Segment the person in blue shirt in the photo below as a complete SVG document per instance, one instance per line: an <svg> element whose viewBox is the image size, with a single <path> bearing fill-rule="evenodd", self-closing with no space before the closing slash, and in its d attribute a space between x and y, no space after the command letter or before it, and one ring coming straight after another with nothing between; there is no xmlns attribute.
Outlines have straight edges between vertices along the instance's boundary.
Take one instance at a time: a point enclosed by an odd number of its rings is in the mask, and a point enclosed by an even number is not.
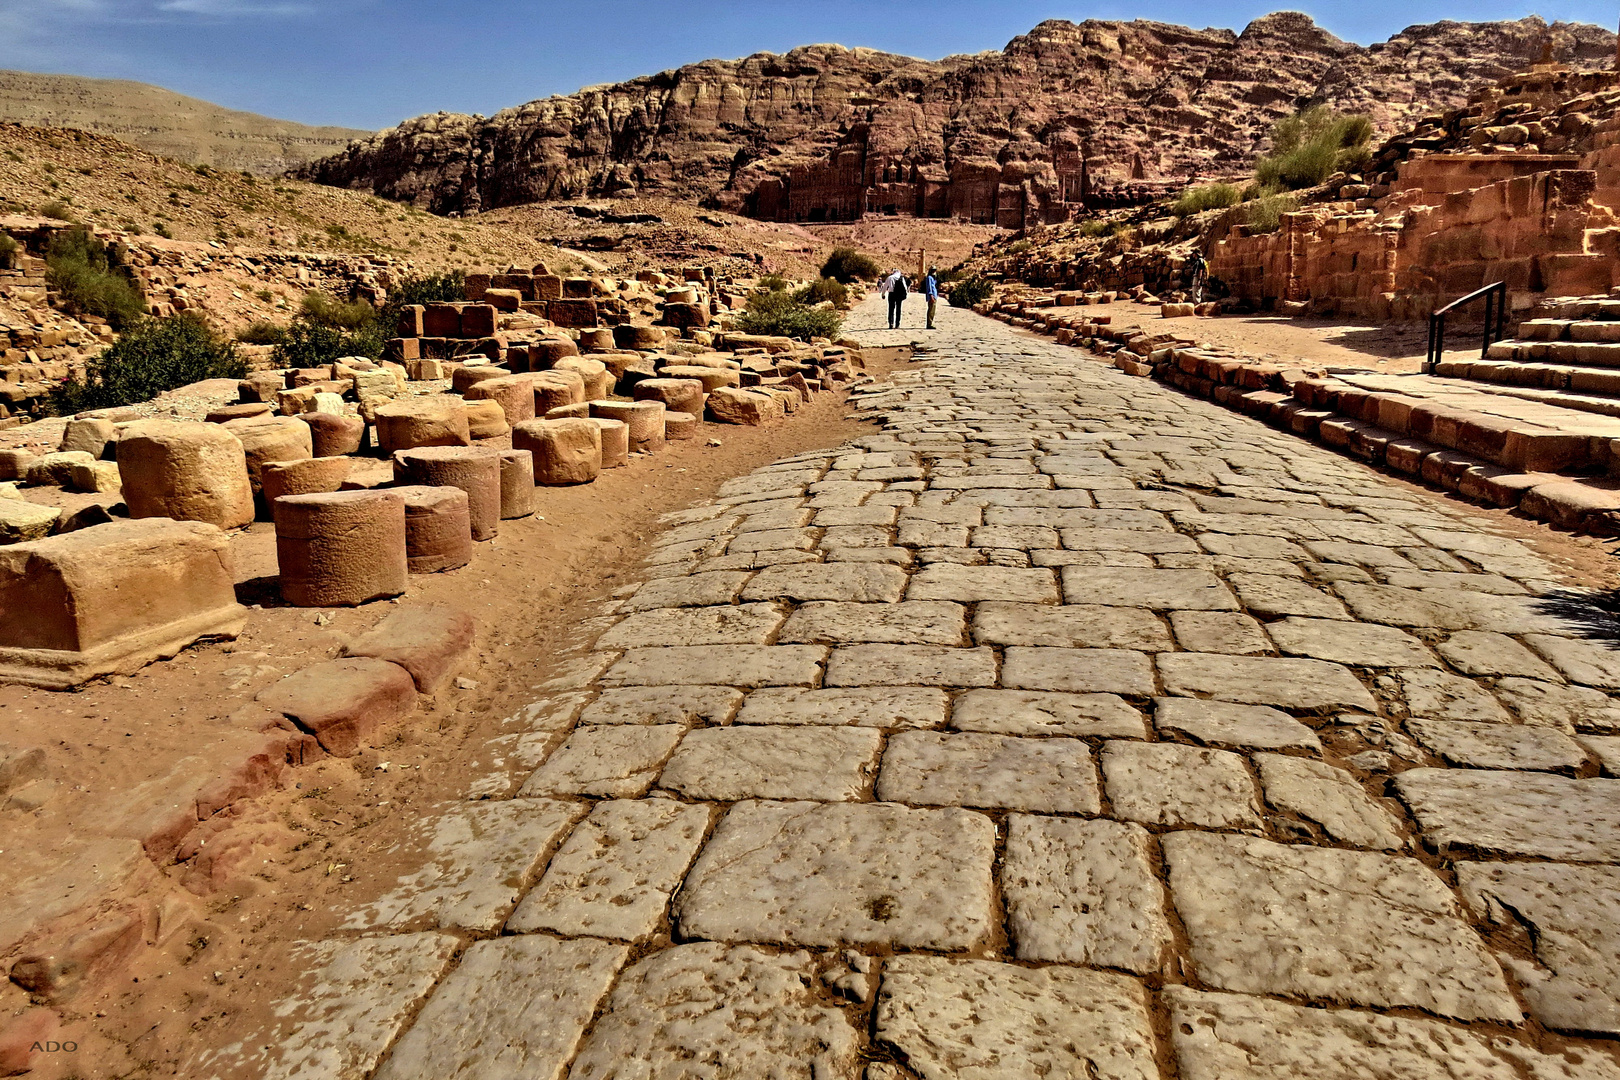
<svg viewBox="0 0 1620 1080"><path fill-rule="evenodd" d="M935 267L930 267L923 283L922 291L927 301L927 318L926 329L935 330L934 321L939 293Z"/></svg>

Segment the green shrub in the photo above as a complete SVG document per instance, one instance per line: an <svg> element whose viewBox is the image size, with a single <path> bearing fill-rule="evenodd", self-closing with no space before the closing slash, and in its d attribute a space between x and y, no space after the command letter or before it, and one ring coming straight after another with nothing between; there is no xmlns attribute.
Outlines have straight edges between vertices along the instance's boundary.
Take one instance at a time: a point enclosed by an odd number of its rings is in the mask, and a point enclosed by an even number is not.
<svg viewBox="0 0 1620 1080"><path fill-rule="evenodd" d="M784 336L805 339L816 337L836 338L842 326L842 319L835 310L808 306L785 290L767 290L750 296L746 309L738 321L739 328L745 333Z"/></svg>
<svg viewBox="0 0 1620 1080"><path fill-rule="evenodd" d="M1082 237L1095 238L1109 234L1111 224L1107 221L1098 219L1082 223L1079 228L1079 233Z"/></svg>
<svg viewBox="0 0 1620 1080"><path fill-rule="evenodd" d="M46 253L48 284L57 291L65 308L72 313L94 315L105 319L116 330L127 329L146 313L146 305L136 284L123 265L116 249L110 249L81 226L57 234L49 243Z"/></svg>
<svg viewBox="0 0 1620 1080"><path fill-rule="evenodd" d="M1014 242L1007 247L1007 253L1016 255L1025 253L1031 250L1033 246L1032 242L1027 239L1021 239Z"/></svg>
<svg viewBox="0 0 1620 1080"><path fill-rule="evenodd" d="M845 285L830 277L823 278L797 291L794 296L799 302L810 305L826 301L841 309L847 307L849 302L849 290Z"/></svg>
<svg viewBox="0 0 1620 1080"><path fill-rule="evenodd" d="M0 232L0 268L10 269L14 266L20 250L20 246L16 240L7 233Z"/></svg>
<svg viewBox="0 0 1620 1080"><path fill-rule="evenodd" d="M282 339L275 344L274 356L277 366L307 368L322 366L343 357L362 356L375 360L381 357L386 337L377 319L366 325L349 331L320 324L299 316L284 330Z"/></svg>
<svg viewBox="0 0 1620 1080"><path fill-rule="evenodd" d="M144 402L166 391L210 378L243 378L247 370L231 342L220 339L198 313L189 311L168 318L144 320L88 364L85 381L70 380L53 391L53 405L59 415Z"/></svg>
<svg viewBox="0 0 1620 1080"><path fill-rule="evenodd" d="M969 308L989 298L993 292L992 283L982 277L972 276L956 283L951 287L948 298L951 307Z"/></svg>
<svg viewBox="0 0 1620 1080"><path fill-rule="evenodd" d="M1275 232L1280 228L1282 214L1296 211L1299 205L1297 199L1287 194L1272 194L1257 198L1245 204L1242 221L1252 235Z"/></svg>
<svg viewBox="0 0 1620 1080"><path fill-rule="evenodd" d="M788 280L782 274L768 274L758 279L758 287L771 292L785 291L788 287Z"/></svg>
<svg viewBox="0 0 1620 1080"><path fill-rule="evenodd" d="M1172 206L1172 212L1178 217L1184 217L1213 209L1223 209L1234 205L1241 201L1242 193L1236 186L1224 182L1187 188Z"/></svg>
<svg viewBox="0 0 1620 1080"><path fill-rule="evenodd" d="M299 317L319 326L340 330L351 331L359 329L376 320L378 312L372 305L363 301L339 301L327 293L312 291L304 295L300 305Z"/></svg>
<svg viewBox="0 0 1620 1080"><path fill-rule="evenodd" d="M282 343L286 338L286 329L271 320L255 320L236 334L236 340L245 344L274 345Z"/></svg>
<svg viewBox="0 0 1620 1080"><path fill-rule="evenodd" d="M846 285L858 280L875 280L882 275L882 271L875 259L850 247L837 247L831 253L821 269L821 275L824 279L830 278Z"/></svg>
<svg viewBox="0 0 1620 1080"><path fill-rule="evenodd" d="M40 215L54 219L71 222L78 220L66 203L60 200L52 200L40 207Z"/></svg>
<svg viewBox="0 0 1620 1080"><path fill-rule="evenodd" d="M1295 190L1319 185L1336 171L1358 171L1371 162L1369 142L1373 134L1373 124L1367 116L1341 115L1326 106L1319 105L1278 121L1272 129L1272 154L1262 158L1256 163L1255 178L1263 188Z"/></svg>

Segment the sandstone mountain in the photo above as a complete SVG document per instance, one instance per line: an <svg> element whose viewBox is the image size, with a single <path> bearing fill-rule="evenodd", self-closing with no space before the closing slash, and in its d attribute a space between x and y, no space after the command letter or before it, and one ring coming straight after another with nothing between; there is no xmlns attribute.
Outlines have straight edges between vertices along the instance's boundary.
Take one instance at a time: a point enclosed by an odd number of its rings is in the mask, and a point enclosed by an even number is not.
<svg viewBox="0 0 1620 1080"><path fill-rule="evenodd" d="M339 127L315 127L229 109L145 83L0 70L0 120L36 126L77 129L116 137L151 152L187 162L272 176L343 148L349 141L369 135L362 130Z"/></svg>
<svg viewBox="0 0 1620 1080"><path fill-rule="evenodd" d="M903 187L893 201L915 200L919 212L996 222L998 191L1024 184L1023 200L1071 201L1070 187L1244 172L1275 120L1303 104L1317 102L1371 114L1384 133L1464 101L1470 87L1522 68L1547 54L1584 67L1614 63L1615 36L1599 26L1543 22L1441 23L1412 27L1372 47L1341 41L1296 12L1258 18L1240 33L1139 21L1045 22L997 52L927 61L857 48L820 44L732 61L713 60L624 82L540 100L488 117L442 113L412 119L302 168L300 175L323 183L366 190L438 212L470 213L491 207L586 195L661 194L789 220L849 219L886 183Z"/></svg>

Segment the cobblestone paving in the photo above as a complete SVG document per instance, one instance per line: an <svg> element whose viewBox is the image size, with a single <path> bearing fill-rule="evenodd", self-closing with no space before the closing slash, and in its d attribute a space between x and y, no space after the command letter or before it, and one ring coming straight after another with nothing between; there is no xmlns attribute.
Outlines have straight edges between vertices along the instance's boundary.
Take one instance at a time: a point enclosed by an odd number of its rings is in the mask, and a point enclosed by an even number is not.
<svg viewBox="0 0 1620 1080"><path fill-rule="evenodd" d="M930 364L857 399L886 424L850 446L788 459L727 483L712 503L672 515L642 586L607 605L544 698L509 721L497 772L423 828L423 870L351 920L309 996L288 1003L272 1077L871 1080L1525 1078L1620 1079L1620 820L1620 655L1570 617L1583 603L1534 552L1467 512L1301 441L970 314L944 309Z"/></svg>

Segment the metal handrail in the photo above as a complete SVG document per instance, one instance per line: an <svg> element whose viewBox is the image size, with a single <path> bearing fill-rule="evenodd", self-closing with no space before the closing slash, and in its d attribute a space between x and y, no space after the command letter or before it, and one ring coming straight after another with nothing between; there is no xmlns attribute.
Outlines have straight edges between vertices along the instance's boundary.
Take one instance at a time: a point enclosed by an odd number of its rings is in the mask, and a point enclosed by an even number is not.
<svg viewBox="0 0 1620 1080"><path fill-rule="evenodd" d="M1483 340L1480 359L1485 359L1490 345L1506 336L1507 287L1505 281L1499 281L1483 287L1434 311L1430 318L1428 348L1423 369L1424 374L1432 374L1435 367L1443 358L1446 315L1452 310L1482 297L1486 300Z"/></svg>

